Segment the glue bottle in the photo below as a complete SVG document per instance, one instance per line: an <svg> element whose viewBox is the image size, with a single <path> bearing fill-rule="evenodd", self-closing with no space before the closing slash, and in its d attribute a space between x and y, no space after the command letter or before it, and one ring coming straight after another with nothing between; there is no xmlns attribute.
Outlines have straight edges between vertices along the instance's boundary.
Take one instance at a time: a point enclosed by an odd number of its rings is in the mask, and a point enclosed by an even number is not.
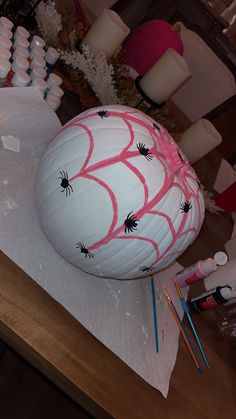
<svg viewBox="0 0 236 419"><path fill-rule="evenodd" d="M209 274L217 269L217 265L214 259L212 258L208 258L208 259L201 261L197 262L196 264L192 265L185 269L184 269L176 274L176 279L180 287L182 288L191 284L205 277Z"/></svg>
<svg viewBox="0 0 236 419"><path fill-rule="evenodd" d="M218 286L218 287L206 292L199 296L190 300L190 307L195 311L200 312L205 311L211 309L220 305L226 304L229 300L235 298L236 296L236 291L232 286L226 285L228 286Z"/></svg>

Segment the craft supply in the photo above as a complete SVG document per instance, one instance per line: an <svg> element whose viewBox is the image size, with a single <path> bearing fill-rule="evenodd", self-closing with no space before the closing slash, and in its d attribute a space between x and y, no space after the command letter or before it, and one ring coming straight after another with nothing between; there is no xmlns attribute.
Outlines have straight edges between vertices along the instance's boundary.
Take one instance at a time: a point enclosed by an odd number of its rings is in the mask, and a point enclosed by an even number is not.
<svg viewBox="0 0 236 419"><path fill-rule="evenodd" d="M178 328L179 328L185 343L196 366L200 373L202 372L202 369L192 348L188 337L181 323L181 320L176 309L168 292L166 288L162 286L162 288L164 295L166 298L168 305L177 324Z"/></svg>
<svg viewBox="0 0 236 419"><path fill-rule="evenodd" d="M12 36L12 34L11 30L10 30L5 27L1 27L0 25L0 36L6 37L7 39L11 40Z"/></svg>
<svg viewBox="0 0 236 419"><path fill-rule="evenodd" d="M54 85L60 86L62 83L62 79L58 75L54 73L50 73L47 79L47 82L48 88L52 87Z"/></svg>
<svg viewBox="0 0 236 419"><path fill-rule="evenodd" d="M16 47L14 51L12 56L13 60L18 56L23 58L27 60L28 60L29 56L29 52L28 49L21 47L17 46L19 47Z"/></svg>
<svg viewBox="0 0 236 419"><path fill-rule="evenodd" d="M190 306L194 311L199 312L205 311L226 303L230 300L236 297L236 290L231 286L228 285L224 286L219 286L211 290L206 292L199 296L191 299L190 302Z"/></svg>
<svg viewBox="0 0 236 419"><path fill-rule="evenodd" d="M31 83L31 86L37 86L39 89L42 95L44 96L45 92L47 88L47 84L46 81L40 78L37 77L33 79Z"/></svg>
<svg viewBox="0 0 236 419"><path fill-rule="evenodd" d="M198 262L184 269L178 273L176 275L176 279L180 287L182 288L191 284L205 277L209 274L217 269L217 265L213 258L209 258L208 259L201 261Z"/></svg>
<svg viewBox="0 0 236 419"><path fill-rule="evenodd" d="M103 51L105 54L106 58L110 58L120 46L124 40L129 34L130 30L125 24L117 13L111 10L105 9L102 13L93 24L89 30L86 34L82 41L82 45L88 46L90 50L95 56Z"/></svg>
<svg viewBox="0 0 236 419"><path fill-rule="evenodd" d="M206 119L201 118L193 124L182 134L178 144L188 159L191 164L195 163L216 147L222 142L222 137L220 133L216 129L211 122Z"/></svg>
<svg viewBox="0 0 236 419"><path fill-rule="evenodd" d="M10 62L3 58L0 58L0 87L3 87L6 81L8 73L9 73L11 66Z"/></svg>
<svg viewBox="0 0 236 419"><path fill-rule="evenodd" d="M20 152L20 143L19 139L16 138L12 136L8 135L9 136L1 136L1 141L2 147L8 150L16 152Z"/></svg>
<svg viewBox="0 0 236 419"><path fill-rule="evenodd" d="M158 354L159 350L159 346L158 331L157 315L156 304L156 295L155 286L155 282L153 277L151 277L151 287L152 295L153 311L153 315L154 327L155 343L156 351Z"/></svg>
<svg viewBox="0 0 236 419"><path fill-rule="evenodd" d="M12 63L12 68L13 72L18 71L27 71L29 67L29 63L27 59L23 58L22 56L18 56L16 55Z"/></svg>
<svg viewBox="0 0 236 419"><path fill-rule="evenodd" d="M30 78L28 74L26 72L20 71L16 71L11 80L10 85L10 86L17 87L23 87L28 86L30 82Z"/></svg>
<svg viewBox="0 0 236 419"><path fill-rule="evenodd" d="M45 68L45 59L41 56L35 55L32 59L30 65L30 67L31 69L35 67L36 66L40 67Z"/></svg>
<svg viewBox="0 0 236 419"><path fill-rule="evenodd" d="M13 26L14 26L13 22L4 16L1 16L0 19L0 27L4 26L5 27L10 30L12 30Z"/></svg>
<svg viewBox="0 0 236 419"><path fill-rule="evenodd" d="M226 264L228 261L228 257L226 253L222 251L219 251L215 253L214 258L215 261L218 266L222 266Z"/></svg>
<svg viewBox="0 0 236 419"><path fill-rule="evenodd" d="M12 42L7 38L3 36L0 35L0 46L7 49L8 50L10 50L12 46Z"/></svg>
<svg viewBox="0 0 236 419"><path fill-rule="evenodd" d="M196 342L198 346L205 363L208 369L210 366L204 351L198 334L194 325L191 317L189 311L188 306L185 300L181 290L179 286L177 281L175 281L175 285L180 299L181 305L185 314L186 314L187 319L194 336Z"/></svg>
<svg viewBox="0 0 236 419"><path fill-rule="evenodd" d="M191 75L190 71L183 57L174 50L169 48L161 57L150 69L143 77L139 82L139 86L148 98L150 98L154 103L161 104L171 97L176 91Z"/></svg>
<svg viewBox="0 0 236 419"><path fill-rule="evenodd" d="M30 77L32 81L35 77L36 77L40 78L45 79L46 75L46 70L43 68L38 66L34 66L32 70L31 68Z"/></svg>
<svg viewBox="0 0 236 419"><path fill-rule="evenodd" d="M46 44L44 40L40 37L36 35L34 35L30 44L30 49L32 49L36 46L39 47L44 48Z"/></svg>
<svg viewBox="0 0 236 419"><path fill-rule="evenodd" d="M54 86L53 84L49 90L50 93L54 95L60 99L61 99L64 94L64 92L58 85L54 84Z"/></svg>
<svg viewBox="0 0 236 419"><path fill-rule="evenodd" d="M34 58L32 57L39 56L43 58L45 57L46 52L42 47L38 46L35 45L33 49L30 50L30 56L32 60Z"/></svg>
<svg viewBox="0 0 236 419"><path fill-rule="evenodd" d="M60 55L56 49L51 47L49 47L46 53L45 58L46 63L47 73L49 73L53 72L54 68L55 65Z"/></svg>
<svg viewBox="0 0 236 419"><path fill-rule="evenodd" d="M30 32L27 30L22 26L18 26L16 29L16 30L13 37L14 37L15 40L19 35L27 39L27 41L30 36Z"/></svg>
<svg viewBox="0 0 236 419"><path fill-rule="evenodd" d="M219 286L224 286L229 284L234 286L236 289L236 259L233 259L229 261L223 266L219 266L217 270L218 271L213 272L207 277L204 280L205 289L210 290Z"/></svg>
<svg viewBox="0 0 236 419"><path fill-rule="evenodd" d="M11 52L7 49L3 47L0 47L0 57L6 59L8 61L10 60L11 56Z"/></svg>
<svg viewBox="0 0 236 419"><path fill-rule="evenodd" d="M14 49L19 46L27 49L29 46L29 41L24 37L20 35L19 35L14 39L13 46Z"/></svg>
<svg viewBox="0 0 236 419"><path fill-rule="evenodd" d="M46 97L46 99L45 99L47 103L51 106L54 111L55 111L59 108L60 104L60 99L54 95L49 92Z"/></svg>

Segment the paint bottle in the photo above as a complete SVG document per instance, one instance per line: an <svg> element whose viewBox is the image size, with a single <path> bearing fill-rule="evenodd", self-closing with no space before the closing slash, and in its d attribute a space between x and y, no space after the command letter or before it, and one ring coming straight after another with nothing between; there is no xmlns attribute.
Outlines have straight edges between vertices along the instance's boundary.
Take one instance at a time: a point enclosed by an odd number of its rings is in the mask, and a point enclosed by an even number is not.
<svg viewBox="0 0 236 419"><path fill-rule="evenodd" d="M38 46L34 46L34 48L30 50L30 55L31 61L35 56L39 56L43 58L45 57L46 52L42 47Z"/></svg>
<svg viewBox="0 0 236 419"><path fill-rule="evenodd" d="M27 30L22 26L18 26L16 29L16 30L13 37L15 39L19 36L21 36L27 39L28 40L30 36L30 34L28 30Z"/></svg>
<svg viewBox="0 0 236 419"><path fill-rule="evenodd" d="M34 35L30 44L30 50L31 50L36 46L43 48L47 45L46 44L44 40L42 40L44 39L36 35L35 36Z"/></svg>
<svg viewBox="0 0 236 419"><path fill-rule="evenodd" d="M217 265L213 258L208 258L208 259L201 261L200 261L195 264L188 267L188 268L184 269L176 274L176 280L177 280L180 287L182 288L191 284L205 277L209 274L217 269Z"/></svg>
<svg viewBox="0 0 236 419"><path fill-rule="evenodd" d="M28 86L30 82L30 78L28 74L26 72L20 71L16 71L11 81L11 86L14 87L23 87Z"/></svg>
<svg viewBox="0 0 236 419"><path fill-rule="evenodd" d="M5 60L9 61L11 57L11 52L7 49L3 47L0 47L0 57L5 59Z"/></svg>
<svg viewBox="0 0 236 419"><path fill-rule="evenodd" d="M30 64L30 68L32 69L36 66L41 67L45 69L46 65L45 60L42 56L35 55L32 59Z"/></svg>
<svg viewBox="0 0 236 419"><path fill-rule="evenodd" d="M7 18L3 16L1 17L0 18L0 25L1 27L5 27L10 30L12 30L12 29L14 25L12 21Z"/></svg>
<svg viewBox="0 0 236 419"><path fill-rule="evenodd" d="M28 70L29 66L29 62L24 58L16 55L12 63L11 69L8 74L7 76L7 80L10 84L16 70L17 71L21 71L25 72ZM6 85L5 87L7 87Z"/></svg>
<svg viewBox="0 0 236 419"><path fill-rule="evenodd" d="M58 75L54 73L50 73L47 79L47 84L49 89L50 88L54 85L58 85L56 86L60 87L62 83L62 79Z"/></svg>
<svg viewBox="0 0 236 419"><path fill-rule="evenodd" d="M0 27L0 36L6 37L7 39L11 40L12 36L12 34L11 30L10 30L5 27Z"/></svg>
<svg viewBox="0 0 236 419"><path fill-rule="evenodd" d="M34 66L31 70L30 75L31 80L32 80L37 77L40 78L45 79L46 75L46 70L43 68L38 66Z"/></svg>
<svg viewBox="0 0 236 419"><path fill-rule="evenodd" d="M27 49L29 46L29 42L26 38L21 35L17 35L15 39L13 41L13 49L14 49L19 46Z"/></svg>
<svg viewBox="0 0 236 419"><path fill-rule="evenodd" d="M51 47L50 46L47 50L45 57L46 63L47 73L52 73L54 69L56 63L60 55L56 49Z"/></svg>
<svg viewBox="0 0 236 419"><path fill-rule="evenodd" d="M33 86L39 87L38 88L39 90L43 97L44 97L46 89L47 89L47 85L46 81L40 78L37 77L33 79L30 85Z"/></svg>
<svg viewBox="0 0 236 419"><path fill-rule="evenodd" d="M3 58L0 58L0 87L4 87L7 77L8 74L11 68L11 65L9 61Z"/></svg>
<svg viewBox="0 0 236 419"><path fill-rule="evenodd" d="M49 92L46 97L46 102L51 106L54 111L55 111L59 108L60 104L60 99Z"/></svg>
<svg viewBox="0 0 236 419"><path fill-rule="evenodd" d="M213 272L206 278L204 280L205 289L208 290L219 286L223 286L227 284L233 285L234 288L236 288L236 259L234 258L229 261L224 265L218 267L217 271Z"/></svg>
<svg viewBox="0 0 236 419"><path fill-rule="evenodd" d="M28 49L21 47L17 46L19 47L16 47L14 51L12 56L13 60L18 56L23 58L27 60L29 59L29 54L30 56Z"/></svg>
<svg viewBox="0 0 236 419"><path fill-rule="evenodd" d="M55 96L56 96L60 101L63 95L64 95L64 91L58 86L54 84L49 90L49 93L54 95Z"/></svg>
<svg viewBox="0 0 236 419"><path fill-rule="evenodd" d="M5 37L0 35L0 46L7 49L7 50L11 50L12 46L12 43L10 39L9 41L9 39Z"/></svg>
<svg viewBox="0 0 236 419"><path fill-rule="evenodd" d="M231 286L227 285L222 287L220 286L202 294L202 295L199 296L190 300L190 308L197 312L200 312L208 310L227 303L230 300L236 297L236 290Z"/></svg>

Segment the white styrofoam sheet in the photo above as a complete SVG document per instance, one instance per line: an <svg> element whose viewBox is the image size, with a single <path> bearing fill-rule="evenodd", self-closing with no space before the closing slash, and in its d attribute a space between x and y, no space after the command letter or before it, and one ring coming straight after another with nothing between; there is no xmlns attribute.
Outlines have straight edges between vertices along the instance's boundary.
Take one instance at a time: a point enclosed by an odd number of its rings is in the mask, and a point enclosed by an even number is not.
<svg viewBox="0 0 236 419"><path fill-rule="evenodd" d="M148 382L167 396L170 376L175 364L178 346L178 330L160 290L160 280L167 285L180 312L180 307L172 281L173 274L182 268L176 263L156 276L158 329L159 335L159 353L155 353L155 344L153 328L153 314L150 278L133 281L120 281L103 278L97 278L82 272L62 259L53 249L41 231L35 208L34 188L37 169L40 157L47 143L61 125L55 114L43 100L38 91L33 88L12 88L0 90L0 134L16 136L21 142L21 152L17 153L0 149L0 248L53 297L59 302L94 335Z"/></svg>

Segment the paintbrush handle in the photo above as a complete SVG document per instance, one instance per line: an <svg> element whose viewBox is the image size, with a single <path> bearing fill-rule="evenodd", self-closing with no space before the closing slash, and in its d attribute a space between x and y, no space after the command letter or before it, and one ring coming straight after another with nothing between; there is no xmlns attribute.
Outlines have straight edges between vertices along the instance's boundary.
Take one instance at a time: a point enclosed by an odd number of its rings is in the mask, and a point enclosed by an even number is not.
<svg viewBox="0 0 236 419"><path fill-rule="evenodd" d="M170 303L168 299L168 304L171 310L175 320L179 328L184 340L187 347L196 366L199 371L201 371L201 369L197 359L191 347L188 339L184 331L180 321L178 317L178 315L172 302L171 301Z"/></svg>
<svg viewBox="0 0 236 419"><path fill-rule="evenodd" d="M200 340L198 334L194 325L192 321L191 317L189 313L186 313L187 318L190 326L193 332L195 339L197 343L202 356L207 367L208 369L210 366L208 360L206 356Z"/></svg>

